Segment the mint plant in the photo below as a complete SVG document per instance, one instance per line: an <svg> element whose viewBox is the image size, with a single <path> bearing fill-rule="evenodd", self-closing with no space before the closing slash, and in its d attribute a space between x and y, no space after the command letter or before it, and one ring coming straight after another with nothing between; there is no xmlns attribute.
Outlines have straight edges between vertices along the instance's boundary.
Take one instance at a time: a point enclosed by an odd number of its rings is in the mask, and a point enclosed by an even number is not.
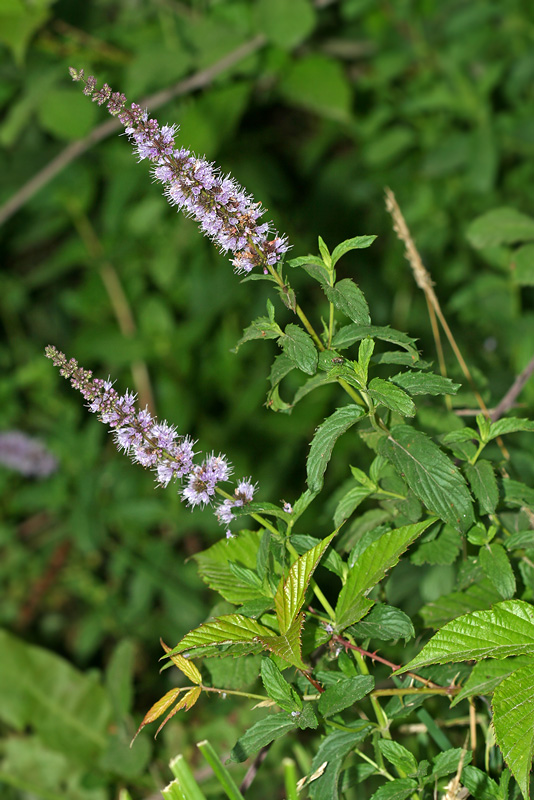
<svg viewBox="0 0 534 800"><path fill-rule="evenodd" d="M461 387L448 376L442 358L438 375L407 333L373 323L364 292L351 277L338 278L339 261L348 253L372 246L375 236L357 235L330 250L320 236L317 253L284 260L289 241L260 220L262 209L232 178L176 143L177 128L160 124L106 85L96 92L96 80L71 69L73 80L85 82L84 92L120 119L140 161L148 158L168 200L196 220L202 230L230 259L245 281L267 280L294 320L284 325L271 299L264 314L249 325L234 350L253 340L273 340L280 350L271 367L266 405L271 412L291 414L305 397L327 385L337 385L336 408L316 423L305 466L307 488L294 500L268 501L250 477L239 480L231 493L221 487L232 474L228 457L212 453L196 464L193 439L135 406L135 395L117 391L50 345L45 353L83 395L90 410L113 429L117 446L143 466L154 470L160 486L176 489L188 505L213 506L226 535L205 551L194 555L200 576L228 606L185 635L175 647L163 642L164 668L176 666L187 680L153 703L137 731L164 716L158 731L179 711L189 711L203 695L238 696L270 709L237 740L229 758L238 763L266 750L277 739L304 731L310 753L303 778L285 781L288 798L299 790L314 800L351 796L352 787L368 782L373 799L472 795L479 798L527 797L534 744L534 614L532 609L534 492L510 456L503 436L534 432L534 421L489 412L462 358L470 408L479 403L475 426L466 426L453 411L453 400ZM383 644L414 639L419 621L388 602L387 578L400 561L416 566L456 564L455 589L419 610L424 624L438 631L417 655L399 665L382 653ZM482 703L489 749L491 724L506 766L496 757L481 770L474 733L453 743L440 726L438 697L455 705L492 694L492 721ZM368 447L367 464L353 465L345 483L328 497L324 479L343 435ZM439 320L445 320L401 213L390 193L388 202L417 280ZM318 285L319 310L303 310L287 275L299 269ZM234 688L235 660L252 665L260 687L252 692ZM399 724L416 714L428 737L426 758ZM284 380L300 374L301 383L289 400ZM380 643L381 653L370 650L370 643ZM247 517L251 526L237 530ZM241 794L231 785L229 797Z"/></svg>

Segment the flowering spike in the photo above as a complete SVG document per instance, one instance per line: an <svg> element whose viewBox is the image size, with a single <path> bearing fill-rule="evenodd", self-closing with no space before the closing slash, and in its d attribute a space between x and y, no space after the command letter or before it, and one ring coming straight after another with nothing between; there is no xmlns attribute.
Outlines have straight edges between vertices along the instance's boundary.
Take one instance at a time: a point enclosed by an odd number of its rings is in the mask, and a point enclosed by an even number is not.
<svg viewBox="0 0 534 800"><path fill-rule="evenodd" d="M222 253L232 253L231 263L237 273L248 273L256 266L261 267L265 273L278 262L289 248L287 238L273 231L270 223L258 222L264 213L260 203L254 201L231 176L223 176L218 168L204 158L200 158L185 148L175 149L176 126L160 126L157 120L148 118L148 113L135 104L126 109L126 96L113 92L106 83L96 92L96 79L92 76L85 78L84 71L70 68L70 73L74 81L81 81L85 84L83 92L100 105L106 104L110 114L118 117L133 145L139 160L147 159L152 162L154 178L163 185L163 192L170 203L197 221L203 233L217 245Z"/></svg>

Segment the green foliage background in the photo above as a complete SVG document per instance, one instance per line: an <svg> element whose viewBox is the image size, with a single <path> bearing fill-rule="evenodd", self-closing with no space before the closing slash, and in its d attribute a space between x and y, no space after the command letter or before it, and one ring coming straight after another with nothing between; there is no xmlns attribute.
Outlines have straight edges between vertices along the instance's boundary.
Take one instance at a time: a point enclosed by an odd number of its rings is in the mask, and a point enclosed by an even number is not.
<svg viewBox="0 0 534 800"><path fill-rule="evenodd" d="M473 249L465 233L474 218L499 205L530 211L534 176L534 76L532 12L526 1L432 0L309 2L305 0L111 1L84 3L8 0L0 4L0 202L4 202L68 146L106 120L69 80L68 66L82 67L137 102L212 64L247 41L252 53L196 90L166 103L155 112L160 121L180 123L182 143L228 170L267 207L279 230L288 233L296 255L315 251L317 233L331 245L358 234L378 234L374 247L345 256L342 269L364 289L376 324L389 324L420 337L424 357L433 358L426 308L410 274L383 204L383 186L394 189L467 360L478 371L488 405L496 402L531 356L534 327L531 277L516 281L505 247ZM145 771L152 745L139 739L136 758L124 749L144 710L173 683L169 672L157 679L158 638L172 644L206 616L210 602L188 557L222 535L212 515L187 512L172 491L155 490L150 476L118 455L111 439L42 356L50 341L99 375L116 377L119 388L135 387L131 366L145 361L158 414L198 439L200 449L226 452L240 475L252 475L264 500L293 499L304 488L306 448L316 426L335 406L337 390L327 387L292 415L274 414L263 406L274 346L248 344L231 353L249 319L264 312L268 288L262 282L240 284L228 262L161 198L144 164L136 164L125 138L113 135L85 152L26 201L2 226L0 430L19 429L41 438L60 461L60 470L45 480L27 480L0 467L0 624L25 640L65 657L79 670L106 670L105 688L95 687L102 720L117 719L117 757L109 744L101 746L98 775L91 766L89 749L55 747L40 721L49 712L35 700L35 715L0 714L4 729L2 774L24 775L24 763L38 764L51 797L70 783L69 797L91 800L112 797L118 785L129 784L140 798L155 790ZM167 758L205 735L223 751L232 747L247 712L215 703L199 707L185 730L177 722L167 727L152 761L165 783ZM451 589L449 566L440 566L415 587L408 569L394 600L412 614L432 593ZM350 440L341 442L326 478L332 491L363 456ZM124 336L113 308L119 294L108 280L117 277L135 322L135 334ZM29 668L25 651L6 668L13 681ZM329 533L327 518L315 520L310 534L321 537ZM315 288L302 285L301 304L313 303ZM10 798L29 788L11 779ZM24 737L12 737L9 726L32 730ZM521 400L531 407L534 389L527 386ZM527 469L527 450L515 453ZM257 797L266 790L258 776Z"/></svg>

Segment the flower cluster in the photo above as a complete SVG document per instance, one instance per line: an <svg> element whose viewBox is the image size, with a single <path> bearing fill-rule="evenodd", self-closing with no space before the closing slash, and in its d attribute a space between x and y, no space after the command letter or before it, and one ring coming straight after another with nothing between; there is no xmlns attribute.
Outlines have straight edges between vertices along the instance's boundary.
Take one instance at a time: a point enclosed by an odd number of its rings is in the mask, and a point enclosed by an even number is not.
<svg viewBox="0 0 534 800"><path fill-rule="evenodd" d="M100 105L106 104L109 112L118 117L131 141L140 160L147 159L152 162L154 178L164 185L164 193L170 203L197 221L202 231L225 253L232 253L232 263L237 273L248 273L256 266L263 267L264 273L275 265L289 248L286 237L272 231L271 224L259 222L264 212L260 204L247 194L231 176L223 176L218 168L184 148L175 149L176 126L160 126L156 119L148 119L148 113L135 103L126 109L126 96L113 92L107 84L97 91L95 77L84 78L84 71L71 68L70 73L74 81L84 81L84 93Z"/></svg>
<svg viewBox="0 0 534 800"><path fill-rule="evenodd" d="M39 440L35 439L20 431L12 430L0 433L0 464L18 472L27 477L46 477L57 469L58 463L56 459Z"/></svg>
<svg viewBox="0 0 534 800"><path fill-rule="evenodd" d="M173 480L179 479L185 484L181 490L181 496L190 507L209 504L213 499L218 483L229 479L232 469L225 456L211 454L200 464L194 464L194 441L188 436L179 435L174 427L165 422L158 422L147 409L139 410L135 406L136 396L128 391L120 396L110 381L93 378L92 372L79 366L75 359L68 360L65 355L52 346L47 346L45 353L59 369L62 376L70 380L71 385L80 392L87 402L88 409L113 430L116 444L119 450L124 450L135 462L154 471L161 486L165 487ZM231 507L251 501L256 487L248 481L240 481L235 491L235 499L230 499ZM221 524L228 524L233 516L221 518L218 508L216 513Z"/></svg>

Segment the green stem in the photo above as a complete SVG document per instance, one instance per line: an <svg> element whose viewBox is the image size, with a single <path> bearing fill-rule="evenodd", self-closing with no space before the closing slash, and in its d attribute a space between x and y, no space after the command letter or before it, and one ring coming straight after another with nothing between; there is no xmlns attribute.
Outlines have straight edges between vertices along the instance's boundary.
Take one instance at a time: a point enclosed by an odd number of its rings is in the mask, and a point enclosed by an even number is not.
<svg viewBox="0 0 534 800"><path fill-rule="evenodd" d="M284 780L286 795L286 800L298 800L297 776L296 771L296 766L294 760L286 757L282 762L284 773Z"/></svg>
<svg viewBox="0 0 534 800"><path fill-rule="evenodd" d="M211 767L219 783L223 789L229 800L244 800L243 796L226 767L221 762L215 750L208 740L204 740L196 744L197 746L208 763Z"/></svg>
<svg viewBox="0 0 534 800"><path fill-rule="evenodd" d="M377 721L380 727L380 731L383 737L387 739L392 739L389 729L389 722L387 716L383 710L377 698L371 695L370 698ZM357 650L353 650L352 653L359 667L361 674L366 675L370 674L367 664L363 656ZM346 638L350 640L350 636Z"/></svg>

